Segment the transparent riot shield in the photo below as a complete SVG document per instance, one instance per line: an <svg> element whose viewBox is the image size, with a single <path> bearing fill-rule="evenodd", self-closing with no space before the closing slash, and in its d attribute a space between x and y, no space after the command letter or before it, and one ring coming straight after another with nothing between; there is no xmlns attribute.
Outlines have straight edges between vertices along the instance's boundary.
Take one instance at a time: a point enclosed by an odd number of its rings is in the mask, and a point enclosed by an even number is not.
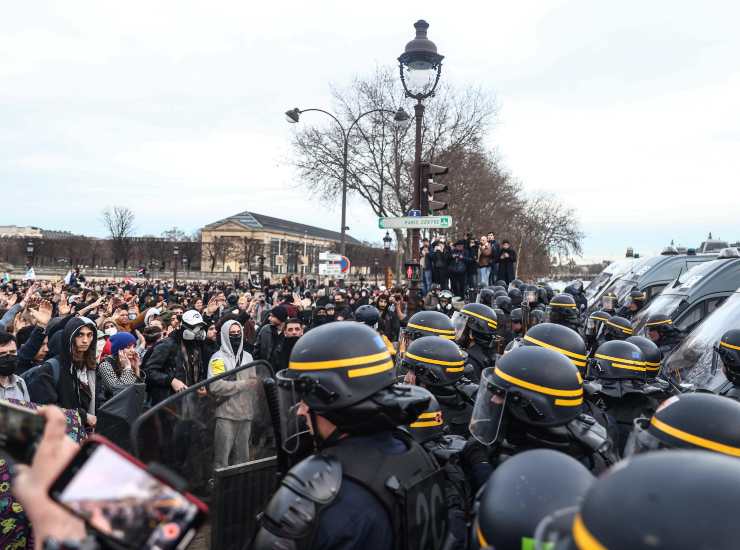
<svg viewBox="0 0 740 550"><path fill-rule="evenodd" d="M265 390L264 380L273 377L269 363L257 361L212 377L168 398L147 411L133 423L131 433L133 454L146 464L157 462L182 478L187 484L188 490L209 504L212 541L217 533L234 532L234 526L223 525L226 516L219 511L229 510L229 517L238 517L244 528L254 529L252 519L258 514L277 483L275 431ZM222 539L219 548L241 550L250 533L242 532L229 537L232 541L227 544ZM252 494L248 489L252 484L249 478L256 475L263 479L260 488L264 494ZM239 494L226 490L238 486L242 488Z"/></svg>

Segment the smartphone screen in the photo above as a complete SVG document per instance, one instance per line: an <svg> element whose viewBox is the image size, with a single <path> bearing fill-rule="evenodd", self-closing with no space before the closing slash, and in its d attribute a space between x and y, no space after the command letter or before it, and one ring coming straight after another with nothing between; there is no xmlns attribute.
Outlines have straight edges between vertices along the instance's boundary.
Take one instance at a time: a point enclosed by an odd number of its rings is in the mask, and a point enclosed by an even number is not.
<svg viewBox="0 0 740 550"><path fill-rule="evenodd" d="M34 411L14 404L7 401L0 401L0 454L5 453L18 463L30 464L37 444L43 434L45 419Z"/></svg>
<svg viewBox="0 0 740 550"><path fill-rule="evenodd" d="M50 489L52 498L82 518L98 532L129 548L173 549L186 547L195 534L195 530L202 517L202 509L194 501L152 475L133 459L110 444L104 444L95 440L86 444Z"/></svg>

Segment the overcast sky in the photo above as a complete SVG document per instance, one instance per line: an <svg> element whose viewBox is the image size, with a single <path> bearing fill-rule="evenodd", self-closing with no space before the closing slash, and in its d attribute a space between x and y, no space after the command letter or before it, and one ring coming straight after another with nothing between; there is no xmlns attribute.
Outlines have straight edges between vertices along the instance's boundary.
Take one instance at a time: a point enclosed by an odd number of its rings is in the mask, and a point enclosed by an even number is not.
<svg viewBox="0 0 740 550"><path fill-rule="evenodd" d="M489 144L528 191L547 190L577 209L585 233L586 258L618 256L629 245L644 253L655 252L672 239L681 244L696 245L709 231L726 239L739 239L738 206L740 195L740 5L736 2L628 1L452 2L304 2L133 1L121 2L7 2L0 18L0 180L4 198L0 224L32 225L103 236L100 211L107 205L127 205L135 211L138 233L158 233L174 225L189 231L245 209L339 230L339 211L307 198L289 164L292 131L281 113L290 107L331 107L330 85L343 86L379 65L392 64L413 34L413 22L422 17L431 24L429 34L445 57L443 78L457 86L480 85L495 93L499 109ZM351 235L376 242L382 237L372 213L358 201L349 202Z"/></svg>

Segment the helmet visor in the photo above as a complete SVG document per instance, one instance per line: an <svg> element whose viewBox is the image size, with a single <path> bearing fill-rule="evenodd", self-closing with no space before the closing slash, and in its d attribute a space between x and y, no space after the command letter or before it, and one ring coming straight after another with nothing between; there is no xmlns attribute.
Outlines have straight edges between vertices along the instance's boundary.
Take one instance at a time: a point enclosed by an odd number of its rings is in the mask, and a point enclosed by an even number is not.
<svg viewBox="0 0 740 550"><path fill-rule="evenodd" d="M570 550L575 547L569 544L571 540L571 535L573 522L578 510L578 506L570 506L553 512L542 518L535 529L533 537L534 541L534 550L551 550L556 549Z"/></svg>
<svg viewBox="0 0 740 550"><path fill-rule="evenodd" d="M462 336L467 324L468 317L459 311L455 311L451 319L455 333L455 340L459 341Z"/></svg>
<svg viewBox="0 0 740 550"><path fill-rule="evenodd" d="M602 308L609 311L614 310L616 305L616 297L612 295L603 295L602 298Z"/></svg>
<svg viewBox="0 0 740 550"><path fill-rule="evenodd" d="M497 386L493 380L491 374L494 368L488 368L483 371L481 383L479 387L469 426L471 435L483 445L491 445L498 437L505 409L507 397L506 390Z"/></svg>
<svg viewBox="0 0 740 550"><path fill-rule="evenodd" d="M301 439L310 433L304 416L297 414L302 400L302 393L305 382L299 378L295 378L286 370L281 370L275 375L278 387L278 400L280 411L280 431L281 439L280 444L287 454L296 454L299 450Z"/></svg>
<svg viewBox="0 0 740 550"><path fill-rule="evenodd" d="M634 427L628 438L623 455L625 458L637 454L642 454L653 451L658 450L662 447L662 443L647 431L650 420L646 418L638 418L634 420Z"/></svg>
<svg viewBox="0 0 740 550"><path fill-rule="evenodd" d="M523 302L530 304L534 304L536 303L538 298L536 290L527 290L524 294L523 298Z"/></svg>

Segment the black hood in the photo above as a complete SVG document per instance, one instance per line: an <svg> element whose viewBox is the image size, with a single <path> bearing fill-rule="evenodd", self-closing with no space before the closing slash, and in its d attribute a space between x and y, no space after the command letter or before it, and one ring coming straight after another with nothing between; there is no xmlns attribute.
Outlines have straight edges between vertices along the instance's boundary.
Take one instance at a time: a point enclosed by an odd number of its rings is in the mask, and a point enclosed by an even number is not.
<svg viewBox="0 0 740 550"><path fill-rule="evenodd" d="M64 328L61 341L61 347L59 351L59 356L62 362L67 364L71 363L72 357L72 351L73 339L83 326L89 327L93 332L93 340L90 347L95 352L97 328L91 320L81 317L75 317L68 322Z"/></svg>

